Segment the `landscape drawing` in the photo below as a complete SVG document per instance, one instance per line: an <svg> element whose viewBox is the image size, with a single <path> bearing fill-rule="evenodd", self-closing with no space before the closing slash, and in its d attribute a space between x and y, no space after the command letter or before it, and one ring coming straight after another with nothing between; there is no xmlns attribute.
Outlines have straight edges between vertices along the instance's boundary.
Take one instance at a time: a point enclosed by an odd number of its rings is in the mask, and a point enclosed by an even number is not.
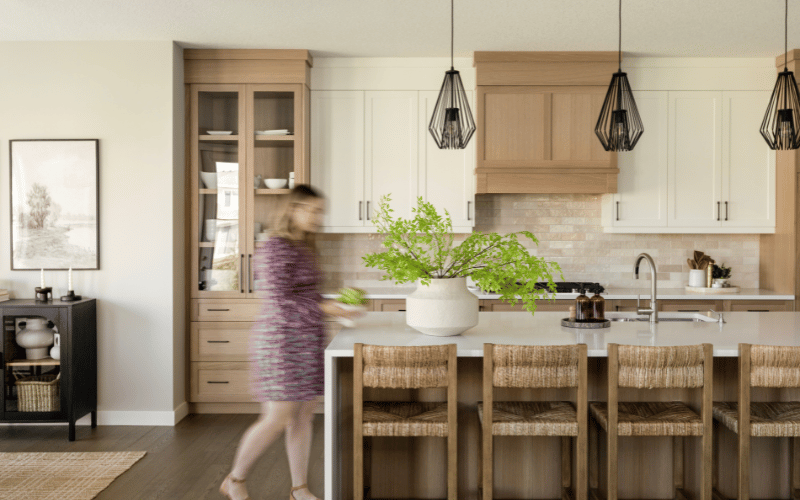
<svg viewBox="0 0 800 500"><path fill-rule="evenodd" d="M98 184L98 155L99 141L95 139L73 140L11 140L11 230L12 270L36 269L99 269Z"/></svg>

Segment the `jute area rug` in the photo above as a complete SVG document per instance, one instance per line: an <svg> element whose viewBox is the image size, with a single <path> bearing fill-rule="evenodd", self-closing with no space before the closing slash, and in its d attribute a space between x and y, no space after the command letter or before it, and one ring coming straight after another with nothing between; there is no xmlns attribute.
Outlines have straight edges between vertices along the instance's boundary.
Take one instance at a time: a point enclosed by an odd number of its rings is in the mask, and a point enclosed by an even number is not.
<svg viewBox="0 0 800 500"><path fill-rule="evenodd" d="M27 500L89 500L93 498L119 476L145 455L144 451L130 452L8 453L0 453L0 499Z"/></svg>

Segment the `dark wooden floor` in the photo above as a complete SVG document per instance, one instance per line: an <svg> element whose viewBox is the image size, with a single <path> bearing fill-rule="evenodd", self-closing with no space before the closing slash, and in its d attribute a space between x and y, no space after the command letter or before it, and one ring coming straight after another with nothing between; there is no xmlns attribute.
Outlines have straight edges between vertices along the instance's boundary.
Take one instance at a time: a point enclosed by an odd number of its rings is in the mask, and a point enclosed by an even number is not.
<svg viewBox="0 0 800 500"><path fill-rule="evenodd" d="M236 446L245 429L255 420L256 415L189 415L174 427L132 426L102 426L92 429L88 426L78 426L76 442L67 441L67 426L0 426L0 452L134 451L147 451L146 455L95 498L99 500L140 499L164 499L179 500L222 499L217 488L230 469ZM257 463L247 480L251 500L287 500L291 485L283 435L267 451ZM308 479L311 491L322 498L324 492L323 449L323 415L316 415Z"/></svg>

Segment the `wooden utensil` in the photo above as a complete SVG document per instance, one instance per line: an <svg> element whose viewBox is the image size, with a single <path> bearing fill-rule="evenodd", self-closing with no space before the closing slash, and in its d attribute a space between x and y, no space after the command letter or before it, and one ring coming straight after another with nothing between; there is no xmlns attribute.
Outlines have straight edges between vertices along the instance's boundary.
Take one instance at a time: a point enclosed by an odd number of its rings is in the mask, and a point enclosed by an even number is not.
<svg viewBox="0 0 800 500"><path fill-rule="evenodd" d="M687 259L687 262L690 269L697 269L697 267L695 263L692 259Z"/></svg>

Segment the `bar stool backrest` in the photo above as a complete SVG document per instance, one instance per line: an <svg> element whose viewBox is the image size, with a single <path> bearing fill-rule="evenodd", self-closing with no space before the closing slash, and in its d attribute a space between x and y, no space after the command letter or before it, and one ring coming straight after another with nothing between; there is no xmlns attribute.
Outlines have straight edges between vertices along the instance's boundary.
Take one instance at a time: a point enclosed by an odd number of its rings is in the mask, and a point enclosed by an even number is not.
<svg viewBox="0 0 800 500"><path fill-rule="evenodd" d="M750 383L751 387L793 388L800 387L800 347L740 344L740 352L742 362L749 360L750 367L749 374ZM745 353L749 350L749 356Z"/></svg>
<svg viewBox="0 0 800 500"><path fill-rule="evenodd" d="M578 387L580 379L580 360L586 357L586 345L541 346L498 345L485 344L491 346L492 376L492 384L496 387L531 388L563 388Z"/></svg>
<svg viewBox="0 0 800 500"><path fill-rule="evenodd" d="M385 346L356 344L355 348L361 355L357 351L354 357L354 362L362 361L361 366L356 366L356 374L361 368L364 387L387 388L398 388L402 389L413 388L447 387L449 383L449 366L454 366L456 358L456 345L416 346Z"/></svg>
<svg viewBox="0 0 800 500"><path fill-rule="evenodd" d="M706 357L706 345L674 346L640 346L609 344L609 370L613 369L613 361L618 361L618 387L646 389L669 388L696 388L704 386L704 369ZM712 348L709 344L707 349Z"/></svg>

